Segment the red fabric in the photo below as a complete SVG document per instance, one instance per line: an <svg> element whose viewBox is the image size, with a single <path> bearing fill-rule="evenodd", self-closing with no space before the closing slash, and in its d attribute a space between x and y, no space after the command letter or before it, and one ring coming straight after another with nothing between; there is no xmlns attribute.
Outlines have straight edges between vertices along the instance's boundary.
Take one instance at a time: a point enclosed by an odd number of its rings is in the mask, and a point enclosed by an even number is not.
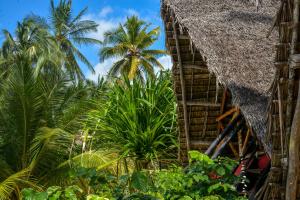
<svg viewBox="0 0 300 200"><path fill-rule="evenodd" d="M234 172L235 177L236 176L239 176L241 172L242 168L242 165L241 162Z"/></svg>
<svg viewBox="0 0 300 200"><path fill-rule="evenodd" d="M258 162L258 167L259 169L263 169L267 168L270 162L270 158L265 154L263 156L259 157Z"/></svg>
<svg viewBox="0 0 300 200"><path fill-rule="evenodd" d="M247 169L253 168L257 168L262 170L268 167L268 166L270 162L270 158L266 155L268 154L265 154L261 156L257 159L257 164L254 165L256 166L250 166L253 164L254 160L255 159L251 159L251 160L246 168ZM241 162L234 172L235 177L236 176L239 176L241 172L242 168L242 164ZM249 160L243 160L242 162L246 163Z"/></svg>

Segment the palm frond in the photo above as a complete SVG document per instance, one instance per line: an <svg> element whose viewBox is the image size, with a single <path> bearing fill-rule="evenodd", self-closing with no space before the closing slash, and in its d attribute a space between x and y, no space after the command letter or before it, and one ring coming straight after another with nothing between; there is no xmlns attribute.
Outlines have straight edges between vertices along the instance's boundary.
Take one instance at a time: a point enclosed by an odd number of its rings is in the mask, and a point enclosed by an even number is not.
<svg viewBox="0 0 300 200"><path fill-rule="evenodd" d="M33 140L30 147L31 162L30 165L32 169L32 173L36 175L47 177L47 174L65 160L68 159L73 142L75 137L71 134L61 129L56 128L52 129L47 127L44 127L39 129L37 134Z"/></svg>
<svg viewBox="0 0 300 200"><path fill-rule="evenodd" d="M37 186L32 180L28 179L30 172L30 170L28 169L24 169L24 170L17 172L13 174L8 177L3 181L0 184L0 200L7 200L12 198L13 196L18 198L19 200L21 196L20 191L23 189L21 188L30 187L37 188Z"/></svg>

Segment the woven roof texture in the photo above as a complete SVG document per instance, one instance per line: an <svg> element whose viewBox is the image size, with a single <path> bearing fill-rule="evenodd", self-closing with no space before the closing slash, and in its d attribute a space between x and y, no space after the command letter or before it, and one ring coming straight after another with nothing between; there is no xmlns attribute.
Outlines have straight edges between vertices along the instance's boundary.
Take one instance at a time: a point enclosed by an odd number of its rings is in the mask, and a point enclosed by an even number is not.
<svg viewBox="0 0 300 200"><path fill-rule="evenodd" d="M266 150L270 152L270 145L268 141L264 141L264 135L266 131L267 111L270 98L270 88L275 77L275 73L274 60L276 51L274 45L277 39L275 30L267 39L267 34L272 26L274 17L279 5L279 0L264 0L258 10L253 2L245 0L162 0L163 7L168 9L175 14L176 21L180 24L181 27L187 29L190 37L197 48L206 59L209 70L215 73L219 81L230 89L233 97L233 104L238 105L243 113L249 124L254 130L265 145Z"/></svg>

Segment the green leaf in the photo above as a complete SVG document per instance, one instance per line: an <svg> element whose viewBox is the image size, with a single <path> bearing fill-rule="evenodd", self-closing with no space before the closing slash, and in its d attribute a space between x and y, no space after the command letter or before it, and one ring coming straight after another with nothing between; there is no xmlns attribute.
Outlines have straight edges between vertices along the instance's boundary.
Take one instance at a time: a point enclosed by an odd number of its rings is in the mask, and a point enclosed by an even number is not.
<svg viewBox="0 0 300 200"><path fill-rule="evenodd" d="M227 173L226 172L224 168L222 167L218 167L216 171L218 175L223 176Z"/></svg>
<svg viewBox="0 0 300 200"><path fill-rule="evenodd" d="M213 160L209 158L210 157L206 155L201 153L198 151L189 151L189 155L190 163L194 161L204 162L205 163L209 165L213 164L214 162Z"/></svg>
<svg viewBox="0 0 300 200"><path fill-rule="evenodd" d="M133 172L131 179L131 187L134 189L141 191L147 192L147 191L149 187L150 182L148 177L145 172L141 172L135 171L137 172Z"/></svg>
<svg viewBox="0 0 300 200"><path fill-rule="evenodd" d="M46 192L37 192L30 188L26 188L22 190L22 195L24 200L44 200L48 199L48 196Z"/></svg>
<svg viewBox="0 0 300 200"><path fill-rule="evenodd" d="M179 198L179 200L194 200L192 198L188 196L184 196L184 197Z"/></svg>
<svg viewBox="0 0 300 200"><path fill-rule="evenodd" d="M83 191L82 189L75 185L74 186L70 186L65 189L65 197L66 195L67 199L72 200L77 200L77 196L76 194L77 192L82 193Z"/></svg>
<svg viewBox="0 0 300 200"><path fill-rule="evenodd" d="M108 198L97 196L99 195L90 194L92 195L88 195L86 199L87 200L110 200Z"/></svg>
<svg viewBox="0 0 300 200"><path fill-rule="evenodd" d="M211 185L208 189L208 193L211 193L221 189L226 193L228 190L236 191L235 190L234 186L226 183L216 183L218 184Z"/></svg>
<svg viewBox="0 0 300 200"><path fill-rule="evenodd" d="M196 175L193 175L194 180L197 182L201 181L205 182L209 181L209 177L206 175L194 174Z"/></svg>

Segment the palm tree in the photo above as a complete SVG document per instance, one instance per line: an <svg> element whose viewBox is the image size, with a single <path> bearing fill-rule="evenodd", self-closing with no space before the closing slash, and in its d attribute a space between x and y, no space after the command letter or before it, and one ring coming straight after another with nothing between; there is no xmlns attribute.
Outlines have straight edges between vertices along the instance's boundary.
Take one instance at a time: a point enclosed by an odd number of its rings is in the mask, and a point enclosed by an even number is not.
<svg viewBox="0 0 300 200"><path fill-rule="evenodd" d="M1 58L0 67L3 76L7 71L9 67L14 67L22 62L31 63L32 67L38 70L46 65L56 66L61 64L64 58L59 49L55 41L51 38L46 26L36 23L30 19L25 19L21 22L18 22L17 27L15 32L15 36L8 31L3 29L3 32L5 39L2 45L1 52Z"/></svg>
<svg viewBox="0 0 300 200"><path fill-rule="evenodd" d="M118 28L114 30L106 32L104 35L104 42L103 40L104 47L100 49L99 55L102 62L107 59L111 58L115 58L120 59L116 62L115 62L109 72L109 76L126 75L129 79L133 79L136 75L141 78L145 75L154 77L154 67L158 67L163 70L163 67L157 59L159 56L167 54L162 50L155 50L149 49L154 42L158 39L159 33L159 27L153 29L149 31L148 30L151 24L147 24L135 16L131 17L127 18L127 20L124 24L120 24Z"/></svg>
<svg viewBox="0 0 300 200"><path fill-rule="evenodd" d="M90 102L90 85L81 83L79 84L75 81L70 81L69 76L65 74L41 74L38 76L34 76L34 69L30 63L20 61L14 67L10 67L6 77L0 84L0 165L1 169L0 176L0 199L18 199L22 188L27 187L37 187L41 184L44 186L48 184L60 184L66 181L64 175L73 165L82 166L95 167L99 168L107 160L101 151L94 151L89 153L81 152L81 144L83 143L82 132L82 122L86 114L94 105Z"/></svg>
<svg viewBox="0 0 300 200"><path fill-rule="evenodd" d="M49 22L37 16L31 16L27 18L33 19L36 23L41 24L48 24L49 32L53 35L53 39L57 42L60 49L65 55L64 66L65 68L73 78L84 79L84 75L77 61L79 60L88 67L88 69L94 73L93 65L89 61L80 51L76 45L99 44L101 43L96 39L88 37L87 34L97 31L98 24L91 20L82 20L83 16L87 13L87 8L82 10L75 16L72 15L72 0L60 0L56 6L53 0L51 0L50 5L50 20Z"/></svg>
<svg viewBox="0 0 300 200"><path fill-rule="evenodd" d="M2 46L0 56L1 77L0 86L0 163L1 170L0 175L0 199L19 199L21 189L25 187L38 187L40 183L45 184L64 180L62 175L70 168L70 163L79 163L83 165L99 167L104 162L101 152L93 152L89 154L81 154L80 147L82 140L80 131L82 127L80 122L84 119L86 113L91 107L90 98L94 96L96 86L92 86L84 81L74 79L67 73L60 69L65 58L56 42L49 33L47 27L31 18L27 18L17 25L15 36L4 29L5 40ZM86 158L84 163L81 161ZM81 160L77 159L79 155ZM42 69L42 73L38 73Z"/></svg>

